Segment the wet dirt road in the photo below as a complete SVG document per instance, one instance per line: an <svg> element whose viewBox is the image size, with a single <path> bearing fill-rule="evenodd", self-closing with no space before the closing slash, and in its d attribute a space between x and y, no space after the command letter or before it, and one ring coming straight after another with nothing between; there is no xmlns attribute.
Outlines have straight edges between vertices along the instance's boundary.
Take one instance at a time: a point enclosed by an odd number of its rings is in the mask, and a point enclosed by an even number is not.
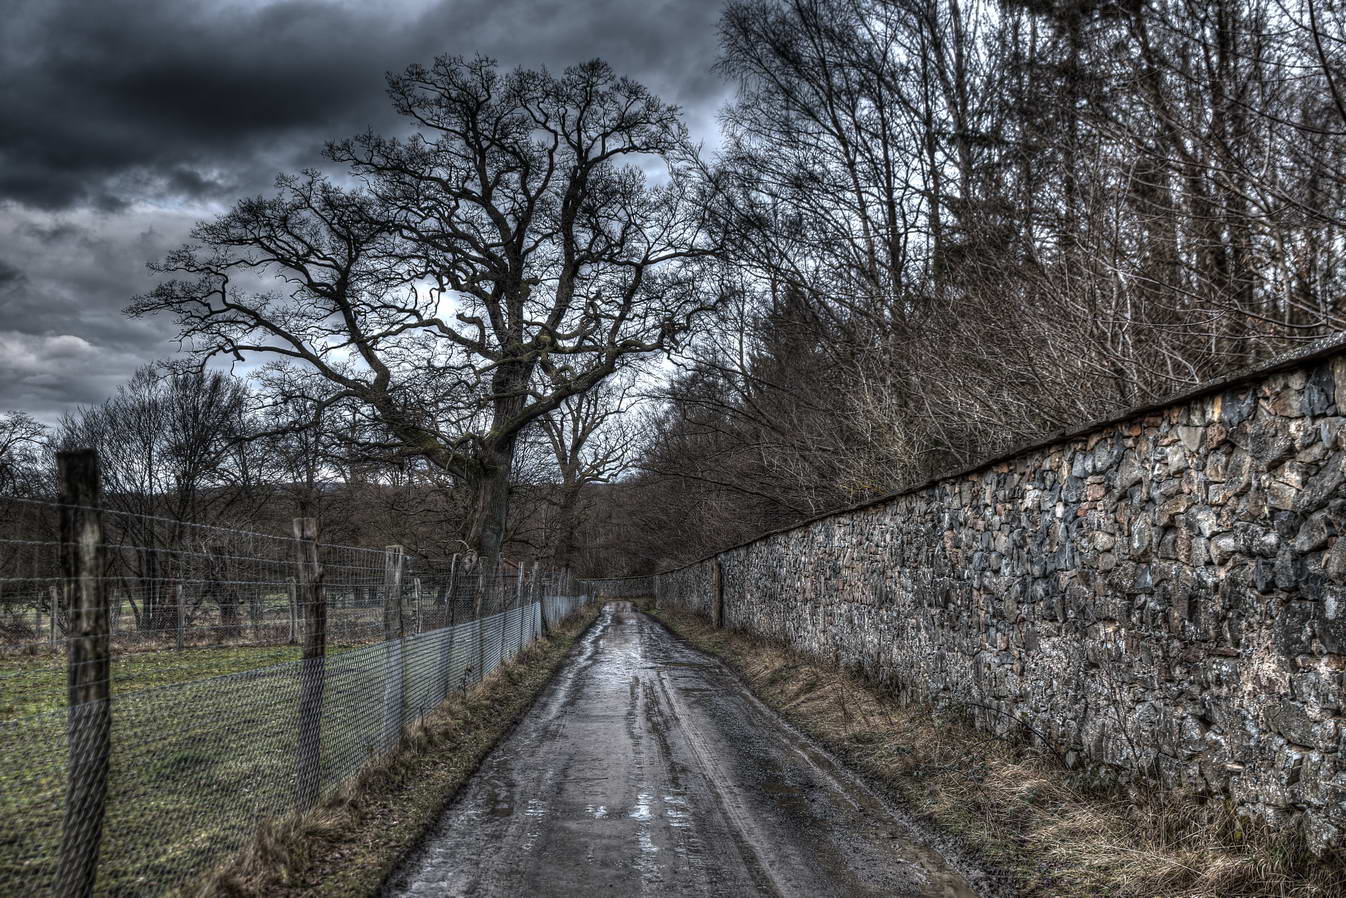
<svg viewBox="0 0 1346 898"><path fill-rule="evenodd" d="M720 896L966 898L975 892L933 852L921 847L896 810L761 704L716 660L696 650L626 603L610 603L513 734L496 748L427 838L390 879L385 894L393 896Z"/></svg>

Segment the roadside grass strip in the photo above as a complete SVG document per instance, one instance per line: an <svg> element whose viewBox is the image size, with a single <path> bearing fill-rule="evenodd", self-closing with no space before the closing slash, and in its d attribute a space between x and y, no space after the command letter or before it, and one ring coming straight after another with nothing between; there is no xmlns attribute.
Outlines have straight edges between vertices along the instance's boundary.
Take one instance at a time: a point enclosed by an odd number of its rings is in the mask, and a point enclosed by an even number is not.
<svg viewBox="0 0 1346 898"><path fill-rule="evenodd" d="M161 894L194 889L200 877L251 843L263 822L290 815L295 804L298 705L303 662L288 659L257 668L258 662L298 657L295 647L196 649L167 658L159 652L121 658L114 679L109 785L95 894L113 896ZM408 637L394 655L377 643L328 655L321 718L321 794L327 798L343 793L356 772L386 764L388 741L384 712L389 695L401 694L401 722L411 724L467 702L475 708L481 691L508 698L518 678L505 637L525 630L517 610L511 614ZM60 843L67 760L67 711L63 708L0 722L0 893L19 887L40 895L52 877ZM529 665L559 657L556 638L514 656ZM499 716L482 707L477 713L483 728L494 726ZM494 671L483 686L475 686L478 670ZM198 680L208 670L222 673ZM502 710L504 726L513 716Z"/></svg>
<svg viewBox="0 0 1346 898"><path fill-rule="evenodd" d="M237 898L303 896L376 896L388 876L435 822L484 759L529 708L565 660L574 643L599 615L598 605L584 609L470 689L453 695L411 727L399 753L368 765L308 813L283 815L266 821L246 845L188 895Z"/></svg>
<svg viewBox="0 0 1346 898"><path fill-rule="evenodd" d="M1341 858L1314 859L1296 835L1240 820L1221 803L1199 804L1183 796L1155 788L1103 789L1061 766L1054 754L1023 741L1006 741L972 728L959 713L903 703L876 687L772 641L714 627L699 616L643 601L640 607L694 645L728 663L760 699L870 779L891 791L910 808L1006 878L1013 893L1036 898L1250 898L1343 898L1346 894L1346 866Z"/></svg>

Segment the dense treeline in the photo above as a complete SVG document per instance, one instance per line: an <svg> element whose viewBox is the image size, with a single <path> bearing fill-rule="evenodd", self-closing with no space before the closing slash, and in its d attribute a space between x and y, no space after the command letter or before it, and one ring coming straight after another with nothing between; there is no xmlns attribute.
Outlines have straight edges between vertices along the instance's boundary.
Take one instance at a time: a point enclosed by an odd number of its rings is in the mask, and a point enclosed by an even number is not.
<svg viewBox="0 0 1346 898"><path fill-rule="evenodd" d="M0 535L35 538L32 529L51 526L52 518L20 500L53 501L55 491L53 453L61 448L94 447L102 463L106 507L116 515L116 537L141 551L130 556L137 569L120 572L140 580L155 581L156 548L201 550L199 525L286 535L296 516L315 517L324 542L375 547L402 544L422 568L448 566L453 556L477 557L463 537L472 497L440 477L432 466L411 457L398 462L370 456L351 416L331 415L320 420L283 407L265 385L217 372L175 371L161 364L144 367L102 404L78 408L50 428L21 413L0 414ZM584 489L611 476L626 460L625 428L617 420L595 433L627 401L607 388L567 404L527 438L517 462L506 558L572 568L583 559L582 547L567 537L593 504ZM0 574L30 577L23 558L0 558Z"/></svg>
<svg viewBox="0 0 1346 898"><path fill-rule="evenodd" d="M40 444L97 444L113 466L118 501L148 503L169 517L281 527L290 513L326 516L333 539L403 544L430 558L461 552L543 559L587 574L636 572L669 565L915 480L1041 433L1140 404L1342 328L1346 209L1346 4L1330 0L748 0L728 4L721 22L721 73L733 88L716 157L699 159L678 111L596 61L554 75L447 57L390 78L390 96L414 133L400 140L369 134L328 147L338 181L313 171L280 179L277 194L243 201L158 266L167 279L130 310L173 316L199 370L216 356L271 361L244 384L202 373L143 373L102 407L79 411L52 433L15 414L0 429L0 491L40 490Z"/></svg>
<svg viewBox="0 0 1346 898"><path fill-rule="evenodd" d="M1346 174L1346 6L1312 0L963 1L959 0L752 0L731 4L722 22L723 73L737 84L737 99L724 110L723 209L735 235L723 249L728 300L680 363L643 462L634 568L671 563L975 459L997 448L1153 399L1341 328Z"/></svg>

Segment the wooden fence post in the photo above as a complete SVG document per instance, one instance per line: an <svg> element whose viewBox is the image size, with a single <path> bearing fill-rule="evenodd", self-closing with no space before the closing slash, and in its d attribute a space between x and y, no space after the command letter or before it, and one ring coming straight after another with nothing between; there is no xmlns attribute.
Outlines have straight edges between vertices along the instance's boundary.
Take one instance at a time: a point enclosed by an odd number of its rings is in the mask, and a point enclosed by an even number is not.
<svg viewBox="0 0 1346 898"><path fill-rule="evenodd" d="M54 895L72 898L93 893L106 804L110 746L110 707L108 607L105 597L105 555L102 526L100 473L96 451L85 449L57 453L61 505L60 546L68 625L68 769L61 844L57 863Z"/></svg>
<svg viewBox="0 0 1346 898"><path fill-rule="evenodd" d="M297 605L296 582L295 577L287 578L287 588L289 603L289 625L288 644L294 645L297 640L297 625L298 621L297 612Z"/></svg>
<svg viewBox="0 0 1346 898"><path fill-rule="evenodd" d="M539 624L540 628L539 633L540 636L550 633L550 623L548 615L548 590L544 587L541 591L539 597ZM551 591L553 595L557 592L556 585L556 575L553 573L548 579L552 587ZM564 578L566 572L563 571L560 576Z"/></svg>
<svg viewBox="0 0 1346 898"><path fill-rule="evenodd" d="M501 643L500 660L502 665L506 659L505 651L506 647L507 608L502 607L501 612L501 635L500 639ZM520 605L522 598L524 570L524 566L522 562L518 562L518 574L516 580L516 607Z"/></svg>
<svg viewBox="0 0 1346 898"><path fill-rule="evenodd" d="M438 677L440 685L439 694L440 702L447 697L451 689L451 675L452 653L455 638L454 627L454 611L455 599L454 592L456 569L458 557L456 552L452 557L445 604L444 630L440 650Z"/></svg>
<svg viewBox="0 0 1346 898"><path fill-rule="evenodd" d="M421 596L421 579L417 577L413 579L413 589L415 620L415 627L414 632L419 635L423 631Z"/></svg>
<svg viewBox="0 0 1346 898"><path fill-rule="evenodd" d="M528 590L527 615L528 621L527 634L530 638L528 642L532 642L532 606L534 602L534 595L539 593L538 561L535 561L532 568L531 582ZM521 635L520 639L521 649L524 644L524 627L523 616L521 613L520 630Z"/></svg>
<svg viewBox="0 0 1346 898"><path fill-rule="evenodd" d="M481 682L486 675L486 627L485 623L486 611L494 600L492 596L495 591L495 578L499 571L499 558L488 575L484 561L479 561L478 589L475 603L477 622L479 659L476 674L476 682Z"/></svg>
<svg viewBox="0 0 1346 898"><path fill-rule="evenodd" d="M178 583L175 587L176 615L176 648L179 652L184 650L185 620L185 604L182 584Z"/></svg>
<svg viewBox="0 0 1346 898"><path fill-rule="evenodd" d="M393 545L385 548L383 619L384 651L384 686L383 743L384 750L389 752L396 748L400 740L402 725L402 705L404 696L403 639L405 632L401 596L402 546Z"/></svg>
<svg viewBox="0 0 1346 898"><path fill-rule="evenodd" d="M50 634L50 644L53 649L56 649L58 645L58 632L57 619L59 603L59 589L53 585L49 590Z"/></svg>
<svg viewBox="0 0 1346 898"><path fill-rule="evenodd" d="M307 810L317 802L321 785L321 711L325 681L326 605L323 592L323 572L318 555L316 518L296 518L293 522L297 556L297 595L305 607L302 661L300 667L300 689L297 724L298 731L296 769L296 805L301 810Z"/></svg>
<svg viewBox="0 0 1346 898"><path fill-rule="evenodd" d="M534 587L534 581L530 580L527 586L521 590L518 604L519 606L519 624L516 654L522 651L524 646L524 612L526 604L531 604L526 600L530 598ZM522 563L521 564L520 576L522 585L524 570ZM536 563L535 561L533 574L535 579L536 569Z"/></svg>

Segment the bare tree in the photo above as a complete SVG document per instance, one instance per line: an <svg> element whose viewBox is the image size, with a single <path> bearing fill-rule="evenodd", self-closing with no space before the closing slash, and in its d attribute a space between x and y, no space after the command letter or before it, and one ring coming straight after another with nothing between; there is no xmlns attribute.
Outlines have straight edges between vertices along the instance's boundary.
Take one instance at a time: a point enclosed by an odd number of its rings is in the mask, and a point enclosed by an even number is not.
<svg viewBox="0 0 1346 898"><path fill-rule="evenodd" d="M389 81L393 103L417 131L410 139L392 139L369 134L330 146L330 156L365 182L362 190L340 190L314 173L281 180L278 197L242 201L231 213L195 229L196 244L171 255L159 270L179 275L133 303L134 314L176 314L182 335L203 360L218 354L283 358L317 373L334 388L323 403L356 402L381 424L393 452L426 458L476 497L467 539L486 557L497 557L506 526L512 465L520 432L567 401L604 381L626 357L660 350L673 343L705 306L689 264L712 252L695 156L678 112L597 60L556 75L524 69L501 75L491 60L442 57L430 67L414 66ZM641 168L658 170L658 184L649 183Z"/></svg>
<svg viewBox="0 0 1346 898"><path fill-rule="evenodd" d="M632 410L635 404L634 381L628 376L621 380L610 381L583 394L571 397L540 422L561 479L554 498L555 514L552 522L551 561L557 569L568 570L573 566L577 549L576 538L586 488L594 484L607 483L624 471L637 450L638 433Z"/></svg>
<svg viewBox="0 0 1346 898"><path fill-rule="evenodd" d="M18 411L0 414L0 496L11 495L34 495L45 491L44 461L43 456L48 447L48 435L46 427L26 413Z"/></svg>
<svg viewBox="0 0 1346 898"><path fill-rule="evenodd" d="M1346 8L1334 0L1149 0L1118 5L1081 0L738 0L721 19L722 71L736 80L737 96L724 111L725 147L717 212L731 233L720 259L730 298L676 359L680 367L639 465L647 475L613 498L622 516L647 521L655 533L633 552L666 563L922 478L1039 434L1150 401L1343 328L1346 278Z"/></svg>
<svg viewBox="0 0 1346 898"><path fill-rule="evenodd" d="M177 611L176 594L166 583L183 564L183 551L204 553L208 547L186 543L185 526L192 523L239 522L253 483L252 462L242 438L247 431L248 395L243 383L219 372L169 375L147 365L102 405L82 408L63 417L59 438L60 445L90 447L99 452L107 506L119 512L108 526L125 541L126 551L113 553L122 573L141 584L139 604L131 600L140 627L150 630L164 630L174 625Z"/></svg>

